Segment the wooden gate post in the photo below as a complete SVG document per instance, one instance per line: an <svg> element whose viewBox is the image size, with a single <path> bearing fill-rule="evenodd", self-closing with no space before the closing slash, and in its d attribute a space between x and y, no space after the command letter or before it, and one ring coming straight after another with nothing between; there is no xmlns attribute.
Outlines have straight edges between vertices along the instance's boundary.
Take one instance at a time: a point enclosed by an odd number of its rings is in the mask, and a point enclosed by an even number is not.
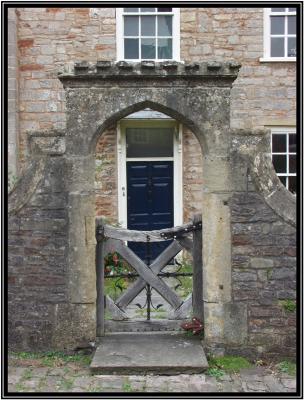
<svg viewBox="0 0 304 400"><path fill-rule="evenodd" d="M197 230L193 231L193 293L192 297L193 311L193 317L197 318L201 321L203 321L203 282L202 259L202 228ZM202 223L202 214L195 214L193 220L193 224Z"/></svg>
<svg viewBox="0 0 304 400"><path fill-rule="evenodd" d="M102 219L96 219L96 242L97 240L96 249L96 289L97 293L96 308L96 337L104 336L105 332L105 320L104 322L105 314L105 307L104 284L104 269L105 247L105 239L103 231L103 223Z"/></svg>

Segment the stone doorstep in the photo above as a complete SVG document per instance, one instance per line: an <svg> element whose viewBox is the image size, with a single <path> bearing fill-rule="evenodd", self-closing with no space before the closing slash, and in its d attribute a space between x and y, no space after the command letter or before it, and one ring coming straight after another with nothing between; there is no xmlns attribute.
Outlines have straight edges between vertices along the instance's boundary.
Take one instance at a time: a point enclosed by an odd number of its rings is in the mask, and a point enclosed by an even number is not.
<svg viewBox="0 0 304 400"><path fill-rule="evenodd" d="M161 334L157 333L143 334L122 333L118 334L108 335L103 338L101 343L97 348L90 367L92 374L142 375L148 373L154 375L174 375L184 373L191 374L200 373L208 368L208 364L200 339L195 337L185 338L185 335L180 335L167 333Z"/></svg>

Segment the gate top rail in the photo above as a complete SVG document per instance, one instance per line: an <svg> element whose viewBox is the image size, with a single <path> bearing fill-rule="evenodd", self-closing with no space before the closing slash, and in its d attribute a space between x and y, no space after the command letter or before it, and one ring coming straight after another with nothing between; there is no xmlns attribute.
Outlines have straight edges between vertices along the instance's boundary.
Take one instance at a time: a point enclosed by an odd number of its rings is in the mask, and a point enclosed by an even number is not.
<svg viewBox="0 0 304 400"><path fill-rule="evenodd" d="M96 235L98 241L105 238L109 238L126 241L137 242L157 242L169 240L181 237L188 234L189 232L202 229L202 220L201 216L195 216L194 221L183 225L164 229L160 230L146 231L129 230L127 229L114 227L103 223L101 219L96 219Z"/></svg>

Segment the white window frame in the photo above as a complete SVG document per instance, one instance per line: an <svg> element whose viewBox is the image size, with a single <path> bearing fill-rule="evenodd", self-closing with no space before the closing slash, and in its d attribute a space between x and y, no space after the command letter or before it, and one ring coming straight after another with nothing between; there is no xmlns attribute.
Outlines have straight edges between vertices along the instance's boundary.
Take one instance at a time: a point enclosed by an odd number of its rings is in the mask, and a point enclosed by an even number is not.
<svg viewBox="0 0 304 400"><path fill-rule="evenodd" d="M295 173L289 173L289 155L297 155L297 153L295 152L289 152L289 134L296 134L296 128L294 127L272 127L271 130L271 157L274 155L286 155L286 173L277 173L276 171L277 176L281 176L286 177L286 183L285 187L289 190L289 179L287 179L291 176L295 176L296 178L297 174ZM281 134L286 136L286 152L275 152L274 154L272 147L272 135L274 134ZM293 193L291 194L295 195L297 194Z"/></svg>
<svg viewBox="0 0 304 400"><path fill-rule="evenodd" d="M116 39L117 57L117 61L139 62L144 60L151 61L180 61L180 8L172 8L172 12L160 13L156 12L138 13L124 13L124 8L116 8ZM155 15L172 15L172 59L144 59L140 58L136 59L124 59L124 32L123 19L124 15L132 16L137 15L142 15L146 16Z"/></svg>
<svg viewBox="0 0 304 400"><path fill-rule="evenodd" d="M285 16L283 17L292 16L296 16L296 11L289 12L272 12L270 8L264 8L264 57L260 58L260 62L295 62L297 57L270 57L270 46L271 40L270 29L270 16ZM287 47L287 37L292 35L287 35L287 25L285 22L285 29L284 36L285 40L284 49L286 53ZM283 8L288 8L287 6Z"/></svg>
<svg viewBox="0 0 304 400"><path fill-rule="evenodd" d="M174 120L169 120L165 121L164 119L159 120L155 119L139 120L134 119L130 120L122 120L117 123L117 154L118 176L118 219L119 223L123 228L127 228L127 172L126 165L127 161L173 161L173 198L174 226L183 225L183 181L182 166L182 134L183 130L182 125ZM162 127L166 128L171 127L175 128L173 147L173 157L162 157L128 158L126 156L126 128L130 127Z"/></svg>

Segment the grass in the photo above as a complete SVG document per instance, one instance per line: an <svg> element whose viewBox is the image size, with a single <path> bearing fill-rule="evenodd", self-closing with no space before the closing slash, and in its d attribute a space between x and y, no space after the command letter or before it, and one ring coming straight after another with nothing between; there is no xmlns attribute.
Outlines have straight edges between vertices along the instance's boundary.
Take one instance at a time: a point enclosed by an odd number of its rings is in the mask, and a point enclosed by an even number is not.
<svg viewBox="0 0 304 400"><path fill-rule="evenodd" d="M252 367L252 365L248 360L243 357L235 356L224 356L220 357L214 357L209 359L209 366L210 366L209 370L214 370L216 369L220 371L224 371L228 373L236 373L240 372L241 369L248 368ZM215 370L211 373L215 374Z"/></svg>
<svg viewBox="0 0 304 400"><path fill-rule="evenodd" d="M281 361L277 366L280 372L286 373L292 376L295 376L296 374L296 364L292 362L288 361Z"/></svg>
<svg viewBox="0 0 304 400"><path fill-rule="evenodd" d="M35 353L31 352L11 352L10 355L19 360L35 360L39 362L42 366L51 367L58 367L63 366L69 362L78 363L84 366L90 365L91 360L91 356L79 353L80 354L74 354L70 355L60 351L54 351L50 352L39 352Z"/></svg>

